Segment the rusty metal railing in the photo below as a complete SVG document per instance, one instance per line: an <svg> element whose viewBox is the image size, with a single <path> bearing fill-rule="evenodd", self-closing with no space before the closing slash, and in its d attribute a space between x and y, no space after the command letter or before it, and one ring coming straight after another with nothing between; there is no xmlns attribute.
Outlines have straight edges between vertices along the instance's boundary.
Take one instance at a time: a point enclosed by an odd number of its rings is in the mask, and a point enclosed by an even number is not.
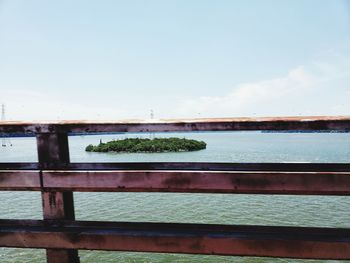
<svg viewBox="0 0 350 263"><path fill-rule="evenodd" d="M0 133L28 133L36 136L39 162L35 163L0 163L0 191L41 191L43 207L43 220L0 220L0 247L41 248L47 249L47 261L51 263L60 262L79 262L78 249L104 250L202 254L327 259L350 259L350 229L270 226L252 226L166 223L140 223L75 221L73 191L128 192L163 192L273 194L316 195L350 195L350 164L336 163L191 163L70 163L69 155L68 134L72 132L86 133L93 132L140 132L205 131L266 130L291 130L350 131L350 117L291 117L287 118L257 118L173 120L154 121L94 122L73 121L32 123L16 122L0 122Z"/></svg>

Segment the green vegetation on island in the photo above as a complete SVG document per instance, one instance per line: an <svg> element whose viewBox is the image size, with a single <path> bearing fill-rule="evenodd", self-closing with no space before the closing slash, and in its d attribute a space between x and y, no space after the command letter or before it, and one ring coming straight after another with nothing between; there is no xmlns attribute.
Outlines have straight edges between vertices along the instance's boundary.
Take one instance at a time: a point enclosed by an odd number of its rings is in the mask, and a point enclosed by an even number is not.
<svg viewBox="0 0 350 263"><path fill-rule="evenodd" d="M129 153L149 153L172 152L177 152L194 151L201 150L206 148L206 143L202 141L192 140L194 139L176 138L155 138L151 139L145 138L128 138L121 140L114 140L106 143L100 142L99 145L95 146L91 144L87 146L85 150L89 152L106 152Z"/></svg>

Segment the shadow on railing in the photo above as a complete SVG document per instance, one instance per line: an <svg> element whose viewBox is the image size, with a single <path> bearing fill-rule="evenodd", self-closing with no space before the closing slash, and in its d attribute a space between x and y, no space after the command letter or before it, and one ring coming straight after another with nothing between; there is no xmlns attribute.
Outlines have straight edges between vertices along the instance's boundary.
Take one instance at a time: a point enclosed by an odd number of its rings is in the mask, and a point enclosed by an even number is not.
<svg viewBox="0 0 350 263"><path fill-rule="evenodd" d="M69 163L68 134L72 132L84 133L95 132L145 132L200 131L269 130L338 131L350 131L350 117L291 117L287 118L260 118L212 119L112 122L92 122L74 121L33 123L13 122L0 122L0 133L13 134L31 134L36 136L37 140L39 163L0 163L0 191L41 191L42 197L44 220L0 220L0 247L47 248L47 262L79 262L78 249L204 254L325 259L350 259L350 229L265 226L251 226L165 223L143 223L75 221L73 195L73 191L136 192L166 192L272 194L316 195L350 195L350 164L338 163L327 164L273 163Z"/></svg>

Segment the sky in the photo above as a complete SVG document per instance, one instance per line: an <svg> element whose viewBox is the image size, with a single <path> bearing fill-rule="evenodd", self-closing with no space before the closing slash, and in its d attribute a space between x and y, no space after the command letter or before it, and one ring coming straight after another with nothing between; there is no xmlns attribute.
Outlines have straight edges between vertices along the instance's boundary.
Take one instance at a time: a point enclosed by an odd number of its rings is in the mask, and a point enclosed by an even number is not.
<svg viewBox="0 0 350 263"><path fill-rule="evenodd" d="M6 117L10 120L41 120L88 119L92 120L135 119L148 119L153 109L155 118L245 117L272 116L350 115L350 0L235 0L147 0L114 1L64 0L57 1L35 0L0 0L0 103L6 104Z"/></svg>

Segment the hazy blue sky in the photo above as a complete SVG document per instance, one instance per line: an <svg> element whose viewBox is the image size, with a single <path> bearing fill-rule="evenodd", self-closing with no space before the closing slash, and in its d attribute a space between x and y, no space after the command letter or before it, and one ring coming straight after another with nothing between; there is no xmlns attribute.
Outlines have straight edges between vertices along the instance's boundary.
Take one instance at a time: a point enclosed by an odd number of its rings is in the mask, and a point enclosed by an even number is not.
<svg viewBox="0 0 350 263"><path fill-rule="evenodd" d="M0 102L6 103L8 119L105 119L148 118L150 109L154 109L156 118L302 115L350 115L350 1L325 0L253 1L215 0L103 1L80 1L0 0Z"/></svg>

